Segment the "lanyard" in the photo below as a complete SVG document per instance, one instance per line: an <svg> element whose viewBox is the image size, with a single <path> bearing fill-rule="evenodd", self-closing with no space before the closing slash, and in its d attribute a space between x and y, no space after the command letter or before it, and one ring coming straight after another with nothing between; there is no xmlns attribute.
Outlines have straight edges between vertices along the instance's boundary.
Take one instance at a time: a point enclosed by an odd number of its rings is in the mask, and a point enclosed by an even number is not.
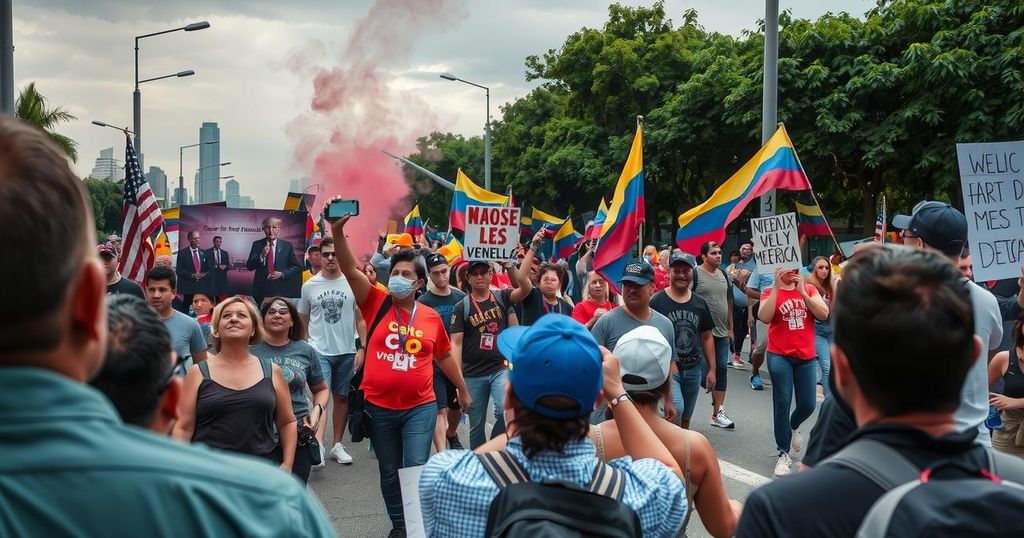
<svg viewBox="0 0 1024 538"><path fill-rule="evenodd" d="M477 314L482 317L482 311L478 303L472 293L470 293L470 299L473 306ZM492 292L489 292L489 295L487 301L491 301L497 304L497 302Z"/></svg>
<svg viewBox="0 0 1024 538"><path fill-rule="evenodd" d="M405 353L406 347L406 341L409 333L411 333L413 329L413 323L417 310L418 303L414 301L413 306L406 329L405 334L402 333L402 323L400 314L400 310L397 305L393 305L395 319L398 326L397 328L401 351Z"/></svg>
<svg viewBox="0 0 1024 538"><path fill-rule="evenodd" d="M542 298L542 302L547 314L552 313L552 307L556 313L561 313L561 304L556 302L556 305L550 305L546 300Z"/></svg>

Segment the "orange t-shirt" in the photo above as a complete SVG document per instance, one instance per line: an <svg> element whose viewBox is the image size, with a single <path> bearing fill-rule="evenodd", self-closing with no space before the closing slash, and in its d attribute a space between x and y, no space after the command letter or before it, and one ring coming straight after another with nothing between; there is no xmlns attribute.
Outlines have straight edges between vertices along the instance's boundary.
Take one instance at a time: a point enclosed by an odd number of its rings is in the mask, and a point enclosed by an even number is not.
<svg viewBox="0 0 1024 538"><path fill-rule="evenodd" d="M410 327L411 313L397 308L399 318L396 322L396 306L391 306L368 338L361 388L364 392L366 401L383 408L394 410L403 410L434 401L433 380L433 360L450 352L451 345L440 316L432 308L416 302L415 315ZM376 287L371 287L369 294L359 307L368 327L372 323L387 295ZM399 350L402 339L406 342L404 350Z"/></svg>

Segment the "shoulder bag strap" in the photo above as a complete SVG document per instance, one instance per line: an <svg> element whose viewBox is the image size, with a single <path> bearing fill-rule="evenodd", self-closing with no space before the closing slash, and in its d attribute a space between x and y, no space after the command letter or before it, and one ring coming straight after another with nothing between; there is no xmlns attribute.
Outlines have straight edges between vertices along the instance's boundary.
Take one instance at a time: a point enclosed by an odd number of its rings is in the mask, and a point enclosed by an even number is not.
<svg viewBox="0 0 1024 538"><path fill-rule="evenodd" d="M898 486L915 480L919 477L920 469L901 454L894 449L880 442L868 439L858 439L822 463L827 464L841 465L855 471L869 479L885 491L889 491Z"/></svg>
<svg viewBox="0 0 1024 538"><path fill-rule="evenodd" d="M515 459L507 452L507 451L502 450L478 454L477 457L490 477L501 490L511 485L530 481L525 472Z"/></svg>
<svg viewBox="0 0 1024 538"><path fill-rule="evenodd" d="M367 340L370 340L370 335L372 334L388 311L391 307L393 302L390 293L383 301L367 331ZM369 343L367 341L364 345Z"/></svg>
<svg viewBox="0 0 1024 538"><path fill-rule="evenodd" d="M272 366L270 360L265 358L260 357L259 359L263 373L265 379L272 379Z"/></svg>
<svg viewBox="0 0 1024 538"><path fill-rule="evenodd" d="M611 498L617 501L621 501L624 492L625 482L624 474L620 471L610 466L602 461L597 461L591 482L587 488L590 492Z"/></svg>
<svg viewBox="0 0 1024 538"><path fill-rule="evenodd" d="M211 379L208 365L205 361L196 363L198 366L204 379Z"/></svg>

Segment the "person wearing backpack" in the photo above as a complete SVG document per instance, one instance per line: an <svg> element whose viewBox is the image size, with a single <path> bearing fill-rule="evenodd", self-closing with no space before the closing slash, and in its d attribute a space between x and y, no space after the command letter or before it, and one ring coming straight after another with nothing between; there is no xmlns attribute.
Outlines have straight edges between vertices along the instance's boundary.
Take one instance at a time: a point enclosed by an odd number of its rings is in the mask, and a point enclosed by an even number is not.
<svg viewBox="0 0 1024 538"><path fill-rule="evenodd" d="M623 388L619 362L607 349L601 348L584 326L567 316L543 316L531 327L511 327L499 336L499 346L512 365L504 408L508 418L507 439L503 435L481 446L475 453L452 450L433 455L424 468L418 485L426 535L431 537L528 536L629 536L662 537L675 536L687 512L682 472L671 453L653 432ZM597 459L594 445L587 436L589 414L601 394L609 402L628 456L605 464Z"/></svg>
<svg viewBox="0 0 1024 538"><path fill-rule="evenodd" d="M845 267L843 285L837 291L832 312L835 334L832 373L838 395L851 407L858 429L845 440L845 447L807 472L782 478L755 491L747 499L737 532L738 537L901 536L1024 536L1024 486L1024 462L996 453L976 442L978 428L957 428L956 414L965 382L982 346L975 334L970 292L962 283L956 267L939 252L878 243L859 251Z"/></svg>

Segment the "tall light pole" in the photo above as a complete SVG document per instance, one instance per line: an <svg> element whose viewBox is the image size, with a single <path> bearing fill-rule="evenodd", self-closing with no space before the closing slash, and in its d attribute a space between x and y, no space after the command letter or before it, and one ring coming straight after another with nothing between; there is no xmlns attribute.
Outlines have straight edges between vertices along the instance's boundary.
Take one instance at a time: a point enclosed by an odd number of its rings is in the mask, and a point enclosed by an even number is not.
<svg viewBox="0 0 1024 538"><path fill-rule="evenodd" d="M484 151L485 181L485 189L491 191L491 138L489 100L489 88L457 77L449 73L443 73L439 76L445 80L461 82L479 88L484 89L486 93L486 116L484 141L485 145Z"/></svg>
<svg viewBox="0 0 1024 538"><path fill-rule="evenodd" d="M183 150L188 148L197 147L206 144L214 144L219 143L219 140L204 142L179 147L179 185L175 197L177 198L178 206L184 205L182 198L184 197L183 178Z"/></svg>
<svg viewBox="0 0 1024 538"><path fill-rule="evenodd" d="M762 145L766 144L775 132L777 128L778 76L778 36L779 14L779 0L766 0L763 82L762 117ZM774 215L776 211L775 191L771 190L761 196L759 214L763 216Z"/></svg>
<svg viewBox="0 0 1024 538"><path fill-rule="evenodd" d="M15 111L14 107L13 48L13 21L12 0L0 0L0 113L5 113L13 115Z"/></svg>
<svg viewBox="0 0 1024 538"><path fill-rule="evenodd" d="M141 94L139 88L140 83L166 78L173 77L189 76L195 73L192 71L183 71L172 75L168 75L139 81L139 41L145 38L180 31L193 31L205 29L211 27L208 21L200 21L180 27L152 33L141 35L135 37L134 55L135 65L135 81L133 97L133 108L135 143L135 149L141 160L142 156L141 133Z"/></svg>

